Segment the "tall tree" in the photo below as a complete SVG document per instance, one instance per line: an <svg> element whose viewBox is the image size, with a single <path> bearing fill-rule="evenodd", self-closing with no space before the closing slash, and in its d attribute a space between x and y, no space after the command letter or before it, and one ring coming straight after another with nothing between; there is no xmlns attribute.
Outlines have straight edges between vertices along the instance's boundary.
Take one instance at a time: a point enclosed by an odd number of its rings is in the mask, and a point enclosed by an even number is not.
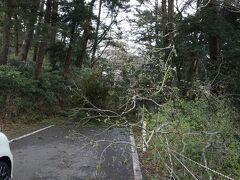
<svg viewBox="0 0 240 180"><path fill-rule="evenodd" d="M84 59L86 55L87 49L87 45L91 35L91 22L93 14L93 8L96 0L92 0L88 5L88 8L86 18L83 24L83 34L81 38L80 43L79 52L77 56L76 65L79 67L81 67L83 63Z"/></svg>
<svg viewBox="0 0 240 180"><path fill-rule="evenodd" d="M3 3L4 11L3 28L2 48L0 53L0 64L7 64L8 59L8 55L10 39L10 35L12 22L11 17L12 19L13 4L13 0L4 0Z"/></svg>
<svg viewBox="0 0 240 180"><path fill-rule="evenodd" d="M58 15L59 0L53 0L52 7L51 22L51 42L54 43L55 43L56 39L57 31Z"/></svg>
<svg viewBox="0 0 240 180"><path fill-rule="evenodd" d="M46 3L46 8L44 18L44 23L42 29L41 35L42 35L41 41L39 45L37 58L36 61L35 70L34 79L37 80L38 80L40 75L43 63L43 62L45 55L48 43L47 44L48 40L50 31L49 30L51 15L52 2L51 0L47 0Z"/></svg>
<svg viewBox="0 0 240 180"><path fill-rule="evenodd" d="M160 30L159 14L159 5L158 0L155 0L155 9L154 7L155 11L154 13L155 17L155 29L156 39L155 37L156 41L155 44L156 42L156 47L160 48L158 47L160 47L160 42L159 35L160 37L160 32L161 28Z"/></svg>
<svg viewBox="0 0 240 180"><path fill-rule="evenodd" d="M209 50L210 58L213 64L216 64L217 60L218 62L219 48L219 37L217 32L216 31L214 32L210 32L209 35L208 40L209 46ZM210 19L210 22L209 22L211 26L216 25L216 21L218 17L218 7L219 5L217 0L211 0L207 6L208 12L209 10L209 14L208 18Z"/></svg>
<svg viewBox="0 0 240 180"><path fill-rule="evenodd" d="M15 24L14 25L15 39L15 56L17 57L19 53L19 38L20 24L19 19L17 13L14 14L14 18Z"/></svg>
<svg viewBox="0 0 240 180"><path fill-rule="evenodd" d="M76 26L76 22L72 22L71 26L70 37L69 48L68 46L67 52L64 63L64 78L66 78L69 71L69 67L71 62L71 58L73 46L74 38L75 30Z"/></svg>
<svg viewBox="0 0 240 180"><path fill-rule="evenodd" d="M37 19L37 11L39 7L40 0L32 0L30 6L30 12L28 21L26 26L27 30L26 28L25 38L24 38L20 52L20 57L19 57L21 61L26 61L28 54L30 46L32 41L34 30L34 25Z"/></svg>
<svg viewBox="0 0 240 180"><path fill-rule="evenodd" d="M172 43L173 42L174 32L174 0L168 0L168 39L169 43Z"/></svg>
<svg viewBox="0 0 240 180"><path fill-rule="evenodd" d="M98 42L98 37L99 31L101 20L101 16L102 6L103 0L99 0L99 5L98 9L97 22L95 32L94 41L92 49L91 64L91 66L94 66L95 62L95 55L97 50Z"/></svg>
<svg viewBox="0 0 240 180"><path fill-rule="evenodd" d="M67 12L66 15L63 15L63 21L68 24L68 26L70 29L70 40L68 44L68 47L66 55L64 62L64 67L63 74L66 79L70 66L72 57L72 53L75 37L75 31L78 26L81 25L85 18L85 4L83 1L79 1L75 0L67 4L67 7L65 7L65 12ZM81 14L81 16L78 15Z"/></svg>
<svg viewBox="0 0 240 180"><path fill-rule="evenodd" d="M40 0L40 5L39 9L38 14L37 22L35 35L37 38L38 39L39 35L40 37L41 31L41 27L43 23L44 10L45 0ZM34 42L33 60L35 62L36 62L39 44L39 41L37 40L38 41Z"/></svg>
<svg viewBox="0 0 240 180"><path fill-rule="evenodd" d="M167 45L167 36L166 38L167 30L167 2L166 0L162 0L162 38L163 46L166 47Z"/></svg>

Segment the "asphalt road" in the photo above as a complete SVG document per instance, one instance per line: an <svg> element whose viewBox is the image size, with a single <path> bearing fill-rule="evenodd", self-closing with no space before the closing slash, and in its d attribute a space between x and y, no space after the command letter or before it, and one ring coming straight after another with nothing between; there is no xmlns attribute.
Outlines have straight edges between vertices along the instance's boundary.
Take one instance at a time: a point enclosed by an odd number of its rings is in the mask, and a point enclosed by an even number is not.
<svg viewBox="0 0 240 180"><path fill-rule="evenodd" d="M56 126L14 142L10 144L14 158L14 176L13 180L37 180L41 179L48 180L64 180L99 179L122 180L134 179L133 176L132 158L129 134L125 129L113 129L107 130L103 128L79 128L72 126L62 127Z"/></svg>

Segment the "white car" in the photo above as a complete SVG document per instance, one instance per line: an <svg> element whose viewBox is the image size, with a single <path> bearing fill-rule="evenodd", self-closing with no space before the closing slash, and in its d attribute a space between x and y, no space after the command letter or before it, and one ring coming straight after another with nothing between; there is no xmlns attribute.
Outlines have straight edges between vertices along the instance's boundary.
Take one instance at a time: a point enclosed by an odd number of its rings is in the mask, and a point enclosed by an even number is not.
<svg viewBox="0 0 240 180"><path fill-rule="evenodd" d="M11 153L8 139L4 134L0 132L0 180L9 180L12 176L12 168L13 160L12 153Z"/></svg>

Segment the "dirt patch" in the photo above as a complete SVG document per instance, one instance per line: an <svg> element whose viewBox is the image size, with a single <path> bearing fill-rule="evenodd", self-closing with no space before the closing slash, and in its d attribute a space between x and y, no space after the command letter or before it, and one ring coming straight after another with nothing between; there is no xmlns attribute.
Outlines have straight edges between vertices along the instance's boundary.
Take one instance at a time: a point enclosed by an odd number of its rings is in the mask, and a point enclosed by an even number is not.
<svg viewBox="0 0 240 180"><path fill-rule="evenodd" d="M26 123L26 122L19 124L21 123L2 123L1 121L0 125L2 132L3 132L7 135L9 139L15 138L24 134L29 133L40 128L44 127L44 124L38 123Z"/></svg>
<svg viewBox="0 0 240 180"><path fill-rule="evenodd" d="M12 139L20 136L31 132L47 126L54 123L55 125L55 119L53 118L49 118L43 117L36 120L35 118L25 118L13 119L15 120L9 119L7 120L3 118L0 119L0 127L1 131L5 133L8 137L10 139Z"/></svg>

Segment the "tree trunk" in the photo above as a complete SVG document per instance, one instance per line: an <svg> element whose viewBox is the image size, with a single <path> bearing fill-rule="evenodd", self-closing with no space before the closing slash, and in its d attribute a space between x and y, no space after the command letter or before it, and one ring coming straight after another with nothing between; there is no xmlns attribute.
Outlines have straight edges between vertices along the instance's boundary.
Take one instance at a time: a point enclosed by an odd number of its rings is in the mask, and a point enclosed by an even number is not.
<svg viewBox="0 0 240 180"><path fill-rule="evenodd" d="M44 56L45 56L46 46L47 45L46 42L42 41L41 43L40 41L39 48L37 54L35 69L34 79L37 80L39 79L40 75L43 62Z"/></svg>
<svg viewBox="0 0 240 180"><path fill-rule="evenodd" d="M84 30L83 35L81 39L80 48L79 52L77 56L76 66L80 68L81 68L83 63L83 59L85 58L86 54L86 50L89 37L88 34L90 33L86 30Z"/></svg>
<svg viewBox="0 0 240 180"><path fill-rule="evenodd" d="M69 69L71 62L72 49L72 45L74 40L74 36L76 23L74 21L71 26L70 39L69 45L65 59L64 67L64 71L63 74L64 78L67 78L67 74L69 73Z"/></svg>
<svg viewBox="0 0 240 180"><path fill-rule="evenodd" d="M20 51L20 55L19 59L22 61L26 61L27 59L28 53L30 46L33 34L33 30L27 30L27 32L26 32L24 40Z"/></svg>
<svg viewBox="0 0 240 180"><path fill-rule="evenodd" d="M32 61L33 59L33 62L36 62L38 50L38 45L40 44L36 43L34 45L33 57Z"/></svg>
<svg viewBox="0 0 240 180"><path fill-rule="evenodd" d="M29 21L27 25L27 28L24 40L21 48L20 55L20 60L22 61L26 61L28 54L31 43L33 37L34 29L34 25L36 21L37 17L37 12L39 5L40 1L38 0L34 0L32 3L31 9L30 13L31 11L31 18L30 16Z"/></svg>
<svg viewBox="0 0 240 180"><path fill-rule="evenodd" d="M98 15L97 19L97 23L95 33L94 42L92 50L91 64L92 68L95 64L95 56L98 44L98 34L100 25L101 17L102 1L103 0L100 0L99 5Z"/></svg>
<svg viewBox="0 0 240 180"><path fill-rule="evenodd" d="M80 48L79 52L77 56L76 66L81 68L82 65L84 61L84 59L86 55L88 41L90 38L91 21L92 16L93 12L93 8L95 1L96 0L92 0L89 5L88 14L88 16L87 16L85 24L84 29L83 35L81 39Z"/></svg>
<svg viewBox="0 0 240 180"><path fill-rule="evenodd" d="M40 35L41 31L41 26L43 22L42 23L44 14L44 8L45 0L40 0L40 7L39 14L37 22L36 31L35 35L38 36ZM37 58L38 53L39 43L38 41L34 43L34 46L33 59L32 59L35 63Z"/></svg>
<svg viewBox="0 0 240 180"><path fill-rule="evenodd" d="M58 13L58 10L59 0L53 0L52 12L51 17L51 21L52 25L50 26L52 26L51 30L52 28L51 37L51 42L54 43L55 43L56 39L57 29Z"/></svg>
<svg viewBox="0 0 240 180"><path fill-rule="evenodd" d="M212 35L210 36L209 37L209 42L208 40L209 44L209 49L210 59L212 64L216 64L218 60L219 48L219 41L217 36Z"/></svg>
<svg viewBox="0 0 240 180"><path fill-rule="evenodd" d="M163 47L166 47L167 45L166 31L167 17L167 9L166 0L162 0L162 37Z"/></svg>
<svg viewBox="0 0 240 180"><path fill-rule="evenodd" d="M168 40L169 44L173 43L174 34L173 30L174 32L174 0L168 0Z"/></svg>
<svg viewBox="0 0 240 180"><path fill-rule="evenodd" d="M9 45L10 39L11 24L12 10L12 0L6 0L8 1L4 2L6 9L3 21L4 22L3 29L2 47L0 57L0 64L4 65L7 64L8 58Z"/></svg>
<svg viewBox="0 0 240 180"><path fill-rule="evenodd" d="M39 45L38 55L37 56L35 68L35 72L34 79L37 80L38 80L41 72L43 62L47 47L47 43L49 36L49 27L51 16L51 9L52 5L51 0L47 0L46 3L46 9L44 17L44 23L42 31L42 36L43 36Z"/></svg>
<svg viewBox="0 0 240 180"><path fill-rule="evenodd" d="M155 0L155 33L156 47L159 48L160 46L159 35L160 31L158 13L159 15L159 7L158 0Z"/></svg>
<svg viewBox="0 0 240 180"><path fill-rule="evenodd" d="M197 9L196 13L198 13L200 10L202 2L202 0L197 0Z"/></svg>
<svg viewBox="0 0 240 180"><path fill-rule="evenodd" d="M192 85L193 77L195 74L197 69L198 61L198 56L195 51L194 51L191 56L192 57L192 61L189 67L185 67L187 68L186 77L186 81L190 83L190 87ZM199 14L201 5L201 0L197 0L197 10L195 16L197 16ZM194 44L198 44L198 39L199 39L197 34L199 33L195 32L194 31L194 35L193 40Z"/></svg>
<svg viewBox="0 0 240 180"><path fill-rule="evenodd" d="M15 23L14 27L15 35L15 56L17 57L19 53L19 24L17 14L14 15Z"/></svg>
<svg viewBox="0 0 240 180"><path fill-rule="evenodd" d="M209 49L209 53L211 62L214 66L218 60L219 48L219 39L217 33L218 32L212 32L210 33L209 34L208 41ZM212 26L211 29L214 29L217 24L216 23L216 19L218 16L218 4L217 0L211 0L208 5L207 7L209 19L210 19L209 22L211 25L209 26Z"/></svg>
<svg viewBox="0 0 240 180"><path fill-rule="evenodd" d="M187 73L186 79L190 84L192 82L194 74L195 74L197 68L198 60L196 57L195 59L193 59Z"/></svg>

